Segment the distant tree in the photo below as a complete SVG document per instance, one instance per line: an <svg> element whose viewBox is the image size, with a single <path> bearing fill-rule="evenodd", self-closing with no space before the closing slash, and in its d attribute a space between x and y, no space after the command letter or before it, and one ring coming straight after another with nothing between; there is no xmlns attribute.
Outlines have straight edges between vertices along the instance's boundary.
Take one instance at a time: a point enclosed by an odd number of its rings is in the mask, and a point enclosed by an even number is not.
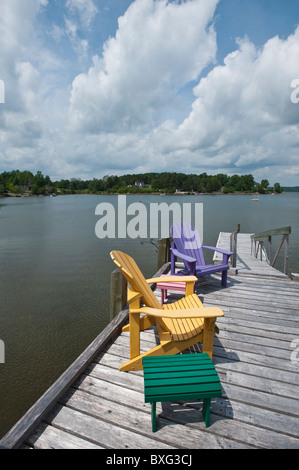
<svg viewBox="0 0 299 470"><path fill-rule="evenodd" d="M71 178L69 186L69 188L71 191L75 191L79 189L81 181L81 178Z"/></svg>
<svg viewBox="0 0 299 470"><path fill-rule="evenodd" d="M55 185L58 187L56 188L63 189L69 189L70 183L70 181L68 180L63 179L61 180L56 182Z"/></svg>
<svg viewBox="0 0 299 470"><path fill-rule="evenodd" d="M265 193L265 189L264 188L261 184L257 184L256 189L257 190L259 194L263 194Z"/></svg>
<svg viewBox="0 0 299 470"><path fill-rule="evenodd" d="M229 177L227 175L223 174L217 174L217 178L220 183L221 187L225 186L229 180Z"/></svg>
<svg viewBox="0 0 299 470"><path fill-rule="evenodd" d="M274 192L279 194L283 192L283 188L281 187L279 183L276 182L274 185Z"/></svg>
<svg viewBox="0 0 299 470"><path fill-rule="evenodd" d="M246 175L243 175L241 178L243 185L243 191L249 191L247 192L253 191L253 190L255 186L255 182L253 176L250 174Z"/></svg>
<svg viewBox="0 0 299 470"><path fill-rule="evenodd" d="M212 176L210 180L211 186L211 190L214 191L219 191L221 189L221 185L222 186L220 181L217 176L213 176L213 178Z"/></svg>
<svg viewBox="0 0 299 470"><path fill-rule="evenodd" d="M233 193L235 192L235 188L234 188L228 184L225 187L224 185L223 192L224 194Z"/></svg>
<svg viewBox="0 0 299 470"><path fill-rule="evenodd" d="M107 178L106 183L108 189L111 189L118 186L119 181L119 177L117 176L112 175Z"/></svg>
<svg viewBox="0 0 299 470"><path fill-rule="evenodd" d="M153 179L151 183L151 188L152 186L153 191L156 191L160 189L160 182L158 178L154 178L156 179Z"/></svg>
<svg viewBox="0 0 299 470"><path fill-rule="evenodd" d="M46 177L44 179L45 185L51 185L51 180L49 176L47 174Z"/></svg>
<svg viewBox="0 0 299 470"><path fill-rule="evenodd" d="M41 171L38 171L34 177L33 180L33 185L38 186L36 187L41 188L45 186L45 179Z"/></svg>
<svg viewBox="0 0 299 470"><path fill-rule="evenodd" d="M28 171L23 171L20 175L19 180L19 184L23 186L27 186L29 187L32 185L34 176L32 172Z"/></svg>
<svg viewBox="0 0 299 470"><path fill-rule="evenodd" d="M31 190L32 194L37 195L39 194L39 189L40 189L38 185L35 183L33 183L31 187Z"/></svg>
<svg viewBox="0 0 299 470"><path fill-rule="evenodd" d="M269 186L269 181L267 179L263 179L260 184L261 184L262 188L266 190Z"/></svg>

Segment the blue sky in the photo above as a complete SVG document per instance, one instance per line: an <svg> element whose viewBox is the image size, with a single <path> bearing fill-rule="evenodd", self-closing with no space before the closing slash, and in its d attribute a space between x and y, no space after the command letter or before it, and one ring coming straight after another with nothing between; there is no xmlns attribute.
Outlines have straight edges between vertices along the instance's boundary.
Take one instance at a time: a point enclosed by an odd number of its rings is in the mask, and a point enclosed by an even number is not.
<svg viewBox="0 0 299 470"><path fill-rule="evenodd" d="M54 179L78 177L86 179L112 174L172 171L190 173L253 174L257 182L266 177L272 185L277 181L285 185L299 185L299 87L294 80L299 79L299 17L298 0L192 0L181 1L144 0L0 0L0 79L5 86L5 102L0 104L0 172L14 169L40 171Z"/></svg>

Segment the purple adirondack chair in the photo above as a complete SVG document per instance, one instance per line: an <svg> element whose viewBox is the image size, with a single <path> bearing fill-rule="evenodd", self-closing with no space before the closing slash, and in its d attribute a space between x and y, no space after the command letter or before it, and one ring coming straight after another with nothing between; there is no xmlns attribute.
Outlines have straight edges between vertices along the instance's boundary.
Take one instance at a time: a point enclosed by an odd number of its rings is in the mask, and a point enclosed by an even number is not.
<svg viewBox="0 0 299 470"><path fill-rule="evenodd" d="M173 241L171 244L171 274L186 275L193 275L197 277L201 277L216 272L222 272L222 276L221 285L226 288L227 284L227 272L229 268L228 259L234 253L215 247L206 246L202 245L198 231L189 224L181 223L176 223L171 228L171 234ZM203 249L207 249L219 252L223 254L222 263L217 265L206 264L204 258ZM175 261L177 257L181 259L185 265L185 269L176 273L175 272Z"/></svg>

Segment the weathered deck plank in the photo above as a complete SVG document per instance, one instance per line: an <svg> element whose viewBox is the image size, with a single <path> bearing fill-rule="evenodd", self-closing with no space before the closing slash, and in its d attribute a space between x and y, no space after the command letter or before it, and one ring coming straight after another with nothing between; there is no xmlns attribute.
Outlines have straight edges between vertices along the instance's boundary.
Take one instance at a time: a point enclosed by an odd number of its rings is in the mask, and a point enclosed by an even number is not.
<svg viewBox="0 0 299 470"><path fill-rule="evenodd" d="M85 369L38 426L23 442L26 447L45 448L165 449L171 449L224 448L229 449L246 448L299 449L299 361L294 360L294 340L299 340L299 284L252 257L243 237L238 237L239 275L228 277L228 288L220 288L219 276L215 275L201 279L196 286L196 291L206 306L220 306L226 315L218 320L219 334L215 336L213 360L222 384L223 396L212 401L210 428L206 428L201 415L202 402L189 402L165 403L157 405L158 429L156 433L151 432L150 405L144 403L142 371L120 373L118 367L129 358L129 333L123 333L110 341ZM155 329L142 332L141 348L144 352L156 344ZM197 344L190 352L197 352L201 349ZM173 294L171 300L178 298L179 294Z"/></svg>

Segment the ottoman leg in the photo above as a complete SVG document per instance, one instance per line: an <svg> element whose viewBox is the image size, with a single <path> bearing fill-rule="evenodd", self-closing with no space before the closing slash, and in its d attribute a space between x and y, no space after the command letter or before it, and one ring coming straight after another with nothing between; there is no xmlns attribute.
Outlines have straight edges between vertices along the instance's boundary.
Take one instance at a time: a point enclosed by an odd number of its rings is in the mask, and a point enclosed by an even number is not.
<svg viewBox="0 0 299 470"><path fill-rule="evenodd" d="M151 411L152 427L152 432L156 432L156 402L152 402L154 403L151 403Z"/></svg>
<svg viewBox="0 0 299 470"><path fill-rule="evenodd" d="M207 398L203 400L203 417L207 428L208 427L210 426L210 407L211 399L209 398Z"/></svg>
<svg viewBox="0 0 299 470"><path fill-rule="evenodd" d="M162 287L161 289L161 305L163 305L165 300L165 291Z"/></svg>

